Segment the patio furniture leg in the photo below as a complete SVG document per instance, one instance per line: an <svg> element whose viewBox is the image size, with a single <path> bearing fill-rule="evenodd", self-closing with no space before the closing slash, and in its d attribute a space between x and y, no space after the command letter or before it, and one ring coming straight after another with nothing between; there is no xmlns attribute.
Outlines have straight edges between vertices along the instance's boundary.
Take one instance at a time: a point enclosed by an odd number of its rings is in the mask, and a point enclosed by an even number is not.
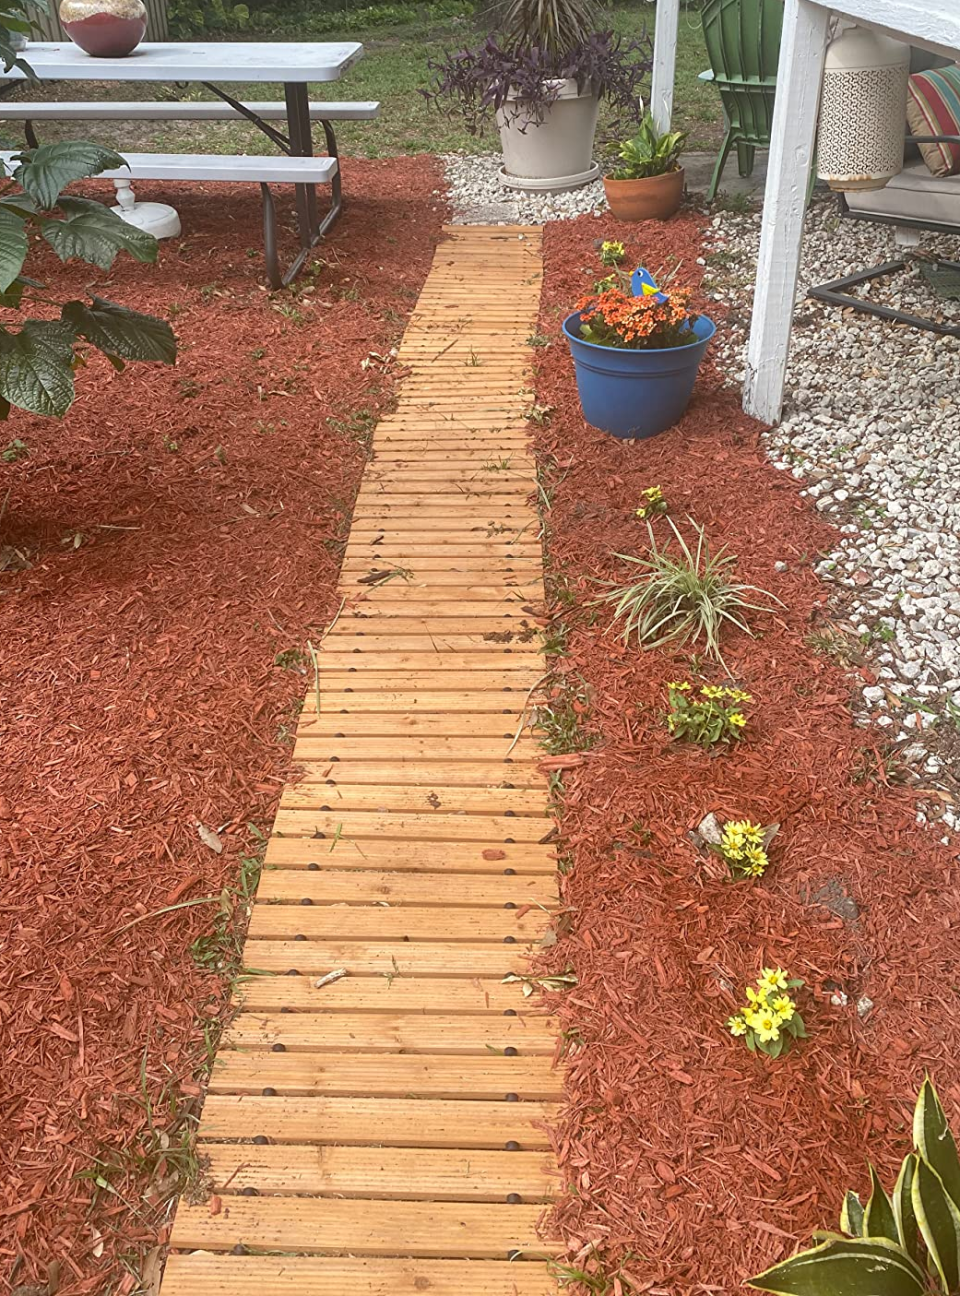
<svg viewBox="0 0 960 1296"><path fill-rule="evenodd" d="M843 290L902 270L906 264L903 260L881 264L810 288L808 296L842 308L849 308L912 327L948 336L960 337L960 326L941 323L930 319L897 310L848 293ZM958 263L943 260L937 263L949 269L960 269Z"/></svg>
<svg viewBox="0 0 960 1296"><path fill-rule="evenodd" d="M777 422L781 412L802 244L807 187L813 162L820 93L831 12L810 0L786 0L775 104L744 390L744 409L767 424Z"/></svg>
<svg viewBox="0 0 960 1296"><path fill-rule="evenodd" d="M718 191L719 185L733 143L732 132L728 129L718 155L706 197L708 202L713 202Z"/></svg>
<svg viewBox="0 0 960 1296"><path fill-rule="evenodd" d="M312 136L309 109L308 86L304 83L286 83L283 88L287 108L288 130L291 156L313 157ZM306 249L312 246L312 235L317 223L316 191L313 185L295 185L299 235L302 248Z"/></svg>
<svg viewBox="0 0 960 1296"><path fill-rule="evenodd" d="M737 144L738 164L739 175L744 178L752 175L755 162L755 147L739 140Z"/></svg>

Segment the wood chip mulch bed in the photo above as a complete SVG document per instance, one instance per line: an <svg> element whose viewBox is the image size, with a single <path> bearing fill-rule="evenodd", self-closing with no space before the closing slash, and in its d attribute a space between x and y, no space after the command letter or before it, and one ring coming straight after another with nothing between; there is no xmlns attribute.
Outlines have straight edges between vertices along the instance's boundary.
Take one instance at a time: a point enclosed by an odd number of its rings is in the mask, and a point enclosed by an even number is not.
<svg viewBox="0 0 960 1296"><path fill-rule="evenodd" d="M747 1278L808 1241L813 1228L835 1227L844 1189L867 1189L867 1155L890 1182L909 1143L913 1099L928 1069L955 1119L960 1102L960 994L957 977L960 889L955 853L915 823L914 794L891 783L878 736L853 724L848 699L863 679L846 674L808 643L826 600L811 566L834 538L789 477L768 465L755 424L708 366L684 422L655 440L626 446L584 425L569 356L561 338L540 354L537 401L556 408L536 439L553 505L546 517L551 578L569 592L553 602L554 621L572 626L560 669L593 747L565 770L560 846L572 865L563 883L570 928L544 957L546 967L575 969L580 984L558 1000L569 1047L568 1102L556 1139L568 1192L551 1221L568 1245L570 1265L599 1277L597 1291L688 1294L737 1291ZM727 634L724 655L738 683L755 697L746 739L733 752L712 754L669 742L663 721L666 681L692 678L689 651L640 651L609 631L609 609L590 606L607 581L635 576L615 552L644 553L647 529L634 515L645 487L660 485L679 526L690 516L739 558L740 578L777 594L786 607L773 616L753 614L757 638ZM591 217L546 228L546 281L540 332L557 339L560 320L599 274L595 240L622 238L630 261L656 268L681 257L680 281L700 278L701 218L687 213L663 225L630 226ZM752 1055L727 1033L725 1021L763 966L781 965L807 982L798 999L811 1037L775 1063ZM686 834L709 812L781 825L764 879L733 883L697 852ZM707 679L722 683L720 667L705 664ZM653 525L662 543L669 533L661 517Z"/></svg>
<svg viewBox="0 0 960 1296"><path fill-rule="evenodd" d="M202 1023L222 1016L226 990L216 973L199 969L188 947L215 924L217 904L204 903L128 924L163 907L214 896L237 879L240 857L253 854L270 825L288 765L292 725L306 684L305 640L318 638L333 613L340 555L373 424L391 399L394 366L382 363L418 296L446 211L435 195L440 171L430 158L345 163L346 211L296 293L269 294L261 285L260 206L256 186L176 186L185 237L164 244L156 268L120 258L109 275L44 259L39 272L65 296L85 289L171 319L182 346L177 367L134 366L117 376L97 356L78 376L79 398L62 425L15 413L0 438L25 442L29 457L0 465L0 933L0 1030L4 1094L0 1117L0 1271L21 1293L130 1293L144 1265L154 1273L171 1179L161 1156L138 1172L149 1098L157 1127L171 1128L201 1091L196 1077L207 1056ZM144 184L141 198L160 198L170 190ZM289 234L291 204L285 198L280 211ZM88 1175L99 1170L108 1185L97 1190Z"/></svg>

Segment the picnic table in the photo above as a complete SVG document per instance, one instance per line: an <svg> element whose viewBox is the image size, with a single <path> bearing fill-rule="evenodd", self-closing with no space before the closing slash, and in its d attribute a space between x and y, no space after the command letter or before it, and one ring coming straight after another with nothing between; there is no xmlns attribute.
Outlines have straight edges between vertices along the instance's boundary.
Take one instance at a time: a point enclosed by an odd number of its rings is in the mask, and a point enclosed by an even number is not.
<svg viewBox="0 0 960 1296"><path fill-rule="evenodd" d="M37 79L78 82L173 82L201 84L217 98L212 102L112 104L108 102L56 103L0 102L0 119L19 119L28 123L28 142L34 142L33 120L54 117L84 119L130 116L155 120L245 118L267 136L285 157L124 153L128 168L103 174L126 186L132 178L167 179L257 180L264 200L264 235L268 273L273 288L293 280L311 251L342 209L342 189L333 119L377 116L379 104L310 104L307 83L335 81L364 53L358 42L223 42L143 43L127 57L92 57L69 42L31 42L23 55ZM290 267L281 273L278 262L275 213L269 184L280 180L294 184L300 253ZM283 86L284 104L244 103L216 84L221 81L247 83L281 82ZM311 120L320 120L325 133L328 157L314 158ZM315 185L330 182L332 189L332 207L319 221ZM0 75L0 83L26 79L23 70L15 67ZM278 117L286 121L286 133L270 123Z"/></svg>

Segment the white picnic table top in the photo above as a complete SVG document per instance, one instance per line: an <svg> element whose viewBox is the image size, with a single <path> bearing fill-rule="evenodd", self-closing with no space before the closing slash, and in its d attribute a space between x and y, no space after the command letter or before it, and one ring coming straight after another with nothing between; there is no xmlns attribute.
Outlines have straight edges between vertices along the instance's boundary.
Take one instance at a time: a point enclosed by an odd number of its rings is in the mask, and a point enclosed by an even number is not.
<svg viewBox="0 0 960 1296"><path fill-rule="evenodd" d="M93 58L70 42L30 42L22 56L39 79L86 81L223 81L300 83L336 81L363 54L362 44L355 42L144 42L128 56L117 58ZM22 79L25 74L15 66L5 73L0 68L0 79Z"/></svg>

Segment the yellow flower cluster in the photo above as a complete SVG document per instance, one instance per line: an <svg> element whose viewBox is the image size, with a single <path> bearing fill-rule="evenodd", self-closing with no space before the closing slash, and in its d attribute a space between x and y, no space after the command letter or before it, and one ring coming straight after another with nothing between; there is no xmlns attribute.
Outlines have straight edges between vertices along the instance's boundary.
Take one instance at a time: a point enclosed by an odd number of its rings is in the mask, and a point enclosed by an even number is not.
<svg viewBox="0 0 960 1296"><path fill-rule="evenodd" d="M717 700L725 699L737 704L752 701L752 696L743 691L720 686L708 685L701 687L700 693L708 699Z"/></svg>
<svg viewBox="0 0 960 1296"><path fill-rule="evenodd" d="M755 989L748 987L745 991L747 1002L739 1012L728 1019L727 1028L734 1037L747 1037L751 1047L777 1044L783 1031L793 1038L804 1036L803 1022L796 1010L796 1004L788 992L790 988L801 985L802 981L789 979L785 970L778 968L763 968ZM781 1045L774 1050L762 1049L777 1055L783 1050Z"/></svg>
<svg viewBox="0 0 960 1296"><path fill-rule="evenodd" d="M625 247L623 243L618 241L604 241L601 246L600 253L600 260L603 265L608 266L616 266L625 258Z"/></svg>
<svg viewBox="0 0 960 1296"><path fill-rule="evenodd" d="M636 516L642 520L652 516L667 512L668 506L660 486L655 486L644 489L641 494L645 502L636 509Z"/></svg>
<svg viewBox="0 0 960 1296"><path fill-rule="evenodd" d="M750 876L761 877L770 861L763 846L765 831L763 827L748 820L732 821L724 825L718 850L734 871Z"/></svg>

